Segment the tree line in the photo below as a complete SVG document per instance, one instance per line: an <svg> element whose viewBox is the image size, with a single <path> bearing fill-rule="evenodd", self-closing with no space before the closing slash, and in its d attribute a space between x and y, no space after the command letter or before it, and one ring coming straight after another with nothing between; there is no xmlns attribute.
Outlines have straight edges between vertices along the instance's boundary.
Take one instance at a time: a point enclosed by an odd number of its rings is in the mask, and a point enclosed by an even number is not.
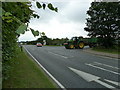
<svg viewBox="0 0 120 90"><path fill-rule="evenodd" d="M62 39L58 38L53 38L55 39L50 38L45 35L46 36L42 36L36 40L32 41L27 41L21 42L19 43L31 45L36 45L36 43L40 43L44 45L44 40L46 43L45 45L62 45L68 40L70 40L66 37L67 38L60 38Z"/></svg>

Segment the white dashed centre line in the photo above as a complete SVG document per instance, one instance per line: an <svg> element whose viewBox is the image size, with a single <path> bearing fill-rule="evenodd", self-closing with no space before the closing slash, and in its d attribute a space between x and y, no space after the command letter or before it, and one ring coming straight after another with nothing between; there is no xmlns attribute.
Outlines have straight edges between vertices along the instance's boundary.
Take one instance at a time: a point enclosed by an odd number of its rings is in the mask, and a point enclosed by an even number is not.
<svg viewBox="0 0 120 90"><path fill-rule="evenodd" d="M48 53L50 53L54 55L62 57L66 59L68 58L68 57L61 55L48 51Z"/></svg>

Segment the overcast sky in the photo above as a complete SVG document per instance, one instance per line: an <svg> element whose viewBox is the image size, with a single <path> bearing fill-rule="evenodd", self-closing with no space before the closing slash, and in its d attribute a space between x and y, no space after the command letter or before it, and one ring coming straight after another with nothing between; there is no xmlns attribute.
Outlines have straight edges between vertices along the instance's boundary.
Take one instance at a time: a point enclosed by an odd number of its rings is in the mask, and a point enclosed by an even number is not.
<svg viewBox="0 0 120 90"><path fill-rule="evenodd" d="M52 2L52 3L54 7L58 7L58 13L57 13L46 8L46 10L40 9L37 8L34 2L32 2L33 6L32 7L33 11L34 9L39 16L40 14L40 18L38 19L33 18L33 19L30 20L29 27L35 29L33 30L38 30L40 32L45 32L46 36L48 36L50 38L66 38L66 37L70 38L74 36L80 36L87 37L87 33L89 32L84 31L84 27L86 27L86 20L87 16L86 12L89 8L92 1L93 0L72 0L68 1L68 0L65 2ZM19 41L30 41L35 40L41 36L34 37L31 32L32 31L27 31L27 32L19 37Z"/></svg>

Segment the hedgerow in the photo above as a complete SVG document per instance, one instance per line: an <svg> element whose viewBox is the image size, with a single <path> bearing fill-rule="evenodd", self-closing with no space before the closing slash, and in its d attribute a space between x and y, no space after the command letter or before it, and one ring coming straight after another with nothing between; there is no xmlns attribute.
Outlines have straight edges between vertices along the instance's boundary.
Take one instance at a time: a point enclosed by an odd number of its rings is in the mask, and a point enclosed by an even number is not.
<svg viewBox="0 0 120 90"><path fill-rule="evenodd" d="M9 72L10 68L14 68L16 67L11 67L10 64L11 63L13 58L17 56L18 52L17 54L18 42L17 42L18 40L18 36L19 38L20 34L24 34L27 31L31 31L34 36L38 36L39 35L39 31L35 31L35 30L29 27L28 29L28 25L29 21L31 18L39 18L39 15L35 14L33 10L31 8L32 5L31 2L2 2L2 8L0 4L0 10L2 10L2 15L0 12L0 16L2 16L2 72L3 80L7 79L9 76ZM47 4L47 7L51 10L56 11L54 12L58 12L58 9L53 7L54 6L50 3L44 3L42 4L36 1L33 1L37 3L36 4L37 8L41 9L41 8L45 9Z"/></svg>

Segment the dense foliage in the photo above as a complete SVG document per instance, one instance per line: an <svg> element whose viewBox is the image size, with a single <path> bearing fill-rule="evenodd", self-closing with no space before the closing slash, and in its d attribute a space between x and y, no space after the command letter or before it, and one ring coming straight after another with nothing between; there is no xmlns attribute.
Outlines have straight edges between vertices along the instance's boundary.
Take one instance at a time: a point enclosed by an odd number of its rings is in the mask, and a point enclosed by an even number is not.
<svg viewBox="0 0 120 90"><path fill-rule="evenodd" d="M29 21L30 17L31 16L33 11L31 11L27 5L25 4L27 3L15 3L11 2L7 3L3 2L5 3L2 3L2 7L4 11L5 11L7 12L3 13L2 28L3 32L2 30L3 36L2 41L3 41L2 45L4 46L2 47L3 53L3 61L5 60L9 60L11 57L15 55L15 51L16 45L18 34L15 32L20 25L22 23L19 23L15 20L13 20L14 16L20 20L21 22L26 23ZM25 9L22 9L23 8Z"/></svg>
<svg viewBox="0 0 120 90"><path fill-rule="evenodd" d="M84 28L86 32L87 30L89 33L88 35L92 37L99 37L102 39L99 39L99 41L103 46L108 47L112 47L114 45L115 41L115 40L119 38L120 28L120 2L93 2L92 1L91 6L87 12L87 13L89 16L89 18L87 18L87 24L86 22L87 27Z"/></svg>
<svg viewBox="0 0 120 90"><path fill-rule="evenodd" d="M7 78L6 75L7 71L9 68L8 64L9 60L11 60L15 55L16 57L16 55L17 39L19 35L20 34L16 33L17 28L22 24L18 22L15 18L16 18L22 22L23 23L27 23L32 15L33 11L29 9L31 8L28 8L31 6L27 5L29 3L25 3L21 2L23 3L18 2L20 3L15 2L17 3L13 2L3 2L2 5L3 12L2 21L2 49L3 53L2 54L3 70L3 79Z"/></svg>
<svg viewBox="0 0 120 90"><path fill-rule="evenodd" d="M29 19L32 18L38 18L40 17L36 14L34 14L34 11L30 8L32 4L29 2L2 2L2 9L0 6L0 10L2 10L2 54L3 70L3 79L6 79L8 77L7 72L8 72L10 67L9 64L14 56L17 56L17 49L18 45L17 40L18 42L18 36L19 38L20 34L24 34L26 30L27 32L28 30L32 32L34 36L38 36L39 34L39 32L34 30L31 28L30 27L28 28ZM36 2L36 6L39 8L43 8L44 9L46 8L46 4L45 3L41 5L39 2ZM48 3L48 7L49 9L54 11L57 12L57 8L54 8L52 4L50 3ZM1 12L0 14L1 16Z"/></svg>

